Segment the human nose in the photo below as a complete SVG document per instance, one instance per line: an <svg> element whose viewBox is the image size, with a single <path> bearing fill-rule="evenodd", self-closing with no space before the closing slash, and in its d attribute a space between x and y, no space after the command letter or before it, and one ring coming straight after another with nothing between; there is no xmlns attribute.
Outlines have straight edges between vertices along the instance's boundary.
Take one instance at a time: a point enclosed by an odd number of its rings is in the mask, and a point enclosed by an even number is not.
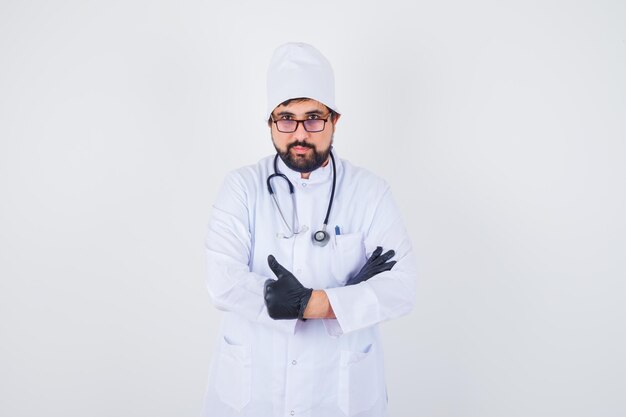
<svg viewBox="0 0 626 417"><path fill-rule="evenodd" d="M297 129L293 132L294 138L299 139L304 139L310 137L310 133L305 130L304 126L304 122L302 121L298 121L296 128Z"/></svg>

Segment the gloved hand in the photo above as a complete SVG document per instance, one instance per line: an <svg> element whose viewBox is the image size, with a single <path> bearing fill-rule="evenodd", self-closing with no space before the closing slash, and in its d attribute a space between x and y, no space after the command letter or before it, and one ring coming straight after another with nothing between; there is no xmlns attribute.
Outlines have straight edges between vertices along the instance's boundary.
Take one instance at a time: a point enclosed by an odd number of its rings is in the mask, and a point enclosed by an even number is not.
<svg viewBox="0 0 626 417"><path fill-rule="evenodd" d="M391 270L396 263L396 261L386 262L395 255L395 250L390 250L381 255L383 248L378 246L372 254L365 264L357 274L349 279L348 280L345 285L354 285L367 280L372 277L382 272Z"/></svg>
<svg viewBox="0 0 626 417"><path fill-rule="evenodd" d="M302 319L313 290L309 288L305 288L294 275L277 262L273 255L268 255L268 262L269 266L277 277L277 280L270 279L266 280L264 288L264 296L266 307L271 318L276 319Z"/></svg>

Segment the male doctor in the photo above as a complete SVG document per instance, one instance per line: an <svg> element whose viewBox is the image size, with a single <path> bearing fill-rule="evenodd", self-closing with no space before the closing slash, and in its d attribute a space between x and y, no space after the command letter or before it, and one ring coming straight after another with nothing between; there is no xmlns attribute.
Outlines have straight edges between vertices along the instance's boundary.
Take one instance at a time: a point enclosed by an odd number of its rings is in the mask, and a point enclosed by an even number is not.
<svg viewBox="0 0 626 417"><path fill-rule="evenodd" d="M267 78L268 108L266 114L276 154L228 174L214 204L206 239L208 266L207 286L212 301L224 314L211 366L203 413L203 417L292 417L388 417L382 346L377 324L407 314L414 306L416 267L410 240L386 182L368 171L340 158L332 145L335 128L340 116L335 104L333 71L328 61L317 49L305 43L287 43L277 48L271 60Z"/></svg>

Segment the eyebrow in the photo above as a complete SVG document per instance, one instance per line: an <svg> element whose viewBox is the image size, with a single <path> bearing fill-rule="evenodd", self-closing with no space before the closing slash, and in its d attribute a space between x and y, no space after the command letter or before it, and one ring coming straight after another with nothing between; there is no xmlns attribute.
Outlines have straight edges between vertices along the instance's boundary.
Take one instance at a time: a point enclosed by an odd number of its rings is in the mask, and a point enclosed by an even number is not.
<svg viewBox="0 0 626 417"><path fill-rule="evenodd" d="M316 109L314 110L312 110L305 113L305 115L322 115L325 113L320 110ZM295 116L295 114L291 112L287 111L281 111L277 113L277 116Z"/></svg>

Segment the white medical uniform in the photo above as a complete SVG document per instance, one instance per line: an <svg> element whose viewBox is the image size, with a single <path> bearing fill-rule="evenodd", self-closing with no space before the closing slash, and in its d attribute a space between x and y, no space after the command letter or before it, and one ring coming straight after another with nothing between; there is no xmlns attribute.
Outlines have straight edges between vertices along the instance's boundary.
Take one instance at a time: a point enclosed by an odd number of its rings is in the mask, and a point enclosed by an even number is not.
<svg viewBox="0 0 626 417"><path fill-rule="evenodd" d="M204 401L203 417L245 416L250 417L384 417L388 415L382 348L378 323L407 314L414 307L415 297L416 264L408 233L386 182L368 171L339 159L334 151L337 173L336 191L328 226L331 238L326 247L312 245L311 232L321 228L330 198L332 182L331 162L311 173L309 179L301 179L299 173L289 169L279 158L277 167L295 186L295 206L301 227L308 230L290 239L279 238L276 234L289 234L267 189L266 178L274 172L272 156L229 173L214 205L206 239L208 266L207 285L211 300L218 309L225 311L210 368L208 386ZM264 281L276 278L266 262L270 253L306 287L325 290L337 319L275 320L268 316L263 297ZM360 284L344 287L346 280L357 273L376 247L395 250L397 263L391 271L383 272ZM271 183L287 221L292 219L293 205L286 180L277 178ZM341 234L335 235L335 226L339 226Z"/></svg>

